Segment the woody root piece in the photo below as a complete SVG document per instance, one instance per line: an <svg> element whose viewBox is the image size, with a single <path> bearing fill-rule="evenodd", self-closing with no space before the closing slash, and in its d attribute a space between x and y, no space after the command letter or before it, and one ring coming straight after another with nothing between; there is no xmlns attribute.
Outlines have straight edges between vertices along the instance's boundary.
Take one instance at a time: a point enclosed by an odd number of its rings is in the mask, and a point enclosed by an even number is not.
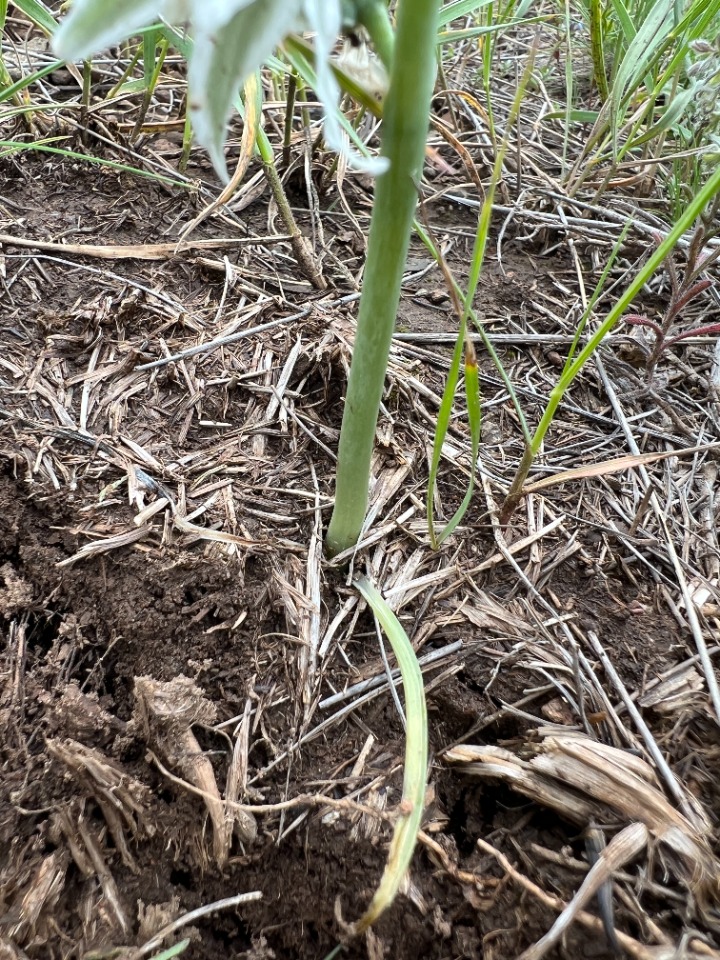
<svg viewBox="0 0 720 960"><path fill-rule="evenodd" d="M203 752L192 730L194 725L209 726L216 720L216 707L205 698L200 688L189 678L181 676L166 683L147 677L136 678L134 721L149 745L163 760L173 770L202 797L209 815L213 831L212 856L219 867L225 864L228 858L234 834L243 843L254 841L257 830L255 818L237 803L240 783L239 765L232 761L228 772L224 798L220 793L211 762Z"/></svg>

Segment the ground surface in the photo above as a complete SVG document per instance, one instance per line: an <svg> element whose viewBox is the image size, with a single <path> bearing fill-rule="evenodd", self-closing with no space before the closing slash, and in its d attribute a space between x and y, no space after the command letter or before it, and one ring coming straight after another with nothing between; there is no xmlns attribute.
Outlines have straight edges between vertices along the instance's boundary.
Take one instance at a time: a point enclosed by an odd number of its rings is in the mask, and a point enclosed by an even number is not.
<svg viewBox="0 0 720 960"><path fill-rule="evenodd" d="M357 304L348 298L362 266L363 240L330 191L318 244L329 286L320 293L301 276L260 189L194 230L207 248L175 250L177 238L208 200L191 189L36 155L1 159L0 422L0 724L0 956L10 958L139 958L156 932L187 912L241 893L263 897L218 908L172 931L164 947L190 936L190 958L324 958L341 941L343 918L359 917L382 873L402 780L403 729L386 681L375 628L342 565L322 559L321 540L333 491L333 465ZM628 454L628 434L645 454L701 448L633 470L609 471L528 494L504 535L492 528L491 511L511 479L523 447L516 414L488 356L481 350L484 404L482 483L461 526L437 553L429 548L424 503L433 426L457 327L440 274L417 246L409 264L378 439L371 522L354 564L377 580L425 661L432 758L423 833L406 888L371 936L345 945L343 957L511 959L541 939L588 872L585 830L592 820L611 837L634 820L646 824L652 837L616 874L615 923L630 956L666 956L684 937L688 956L717 956L717 866L713 828L720 810L718 736L686 608L691 597L712 657L717 630L716 442L719 438L711 341L689 341L662 370L654 394L623 356L628 330L617 333L562 406L533 479ZM607 244L524 226L541 202L497 226L477 305L534 424L574 327L579 259L590 276ZM507 778L570 742L610 747L602 772L620 770L613 789L577 772L513 790ZM475 224L468 185L427 208L436 233L448 243L448 264L463 279ZM469 438L460 403L444 450L437 511L448 519L462 498L469 467ZM547 956L612 957L592 896L579 923ZM220 795L246 807L221 835L195 781L202 756ZM349 206L366 226L370 185L348 179ZM171 162L174 140L143 140L141 157ZM302 224L313 233L301 181L290 179ZM653 742L679 779L675 795L649 749ZM646 762L643 797L633 791L633 764ZM622 703L638 704L649 728L645 737ZM211 350L211 339L273 325ZM483 757L447 755L459 743L477 747ZM665 302L662 284L646 293L647 309ZM154 367L146 366L199 345L204 350ZM682 853L667 835L670 824L687 841ZM630 244L626 267L644 251ZM603 650L619 676L602 667Z"/></svg>

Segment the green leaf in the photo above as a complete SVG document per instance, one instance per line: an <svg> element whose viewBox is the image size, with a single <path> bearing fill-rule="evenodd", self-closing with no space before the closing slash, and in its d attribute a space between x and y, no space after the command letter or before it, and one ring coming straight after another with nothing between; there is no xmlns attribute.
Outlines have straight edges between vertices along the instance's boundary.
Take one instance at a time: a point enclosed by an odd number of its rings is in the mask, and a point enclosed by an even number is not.
<svg viewBox="0 0 720 960"><path fill-rule="evenodd" d="M622 105L628 94L632 95L640 83L642 78L656 59L659 49L666 40L672 28L674 7L673 0L659 0L654 6L629 45L615 77L611 94L613 130L617 130L620 124Z"/></svg>
<svg viewBox="0 0 720 960"><path fill-rule="evenodd" d="M679 92L671 99L667 108L662 113L659 120L644 133L632 139L628 149L633 149L655 138L665 131L678 124L686 110L697 94L696 86L694 84L691 88Z"/></svg>
<svg viewBox="0 0 720 960"><path fill-rule="evenodd" d="M54 61L43 68L16 81L16 82L0 91L0 103L12 98L19 92L28 87L37 80L40 79L56 70L63 65L62 61Z"/></svg>
<svg viewBox="0 0 720 960"><path fill-rule="evenodd" d="M190 189L189 182L180 180L124 164L70 150L51 146L50 144L69 138L64 135L40 141L29 142L6 140L0 140L0 159L13 154L28 151L35 151L44 152L124 172L170 185L183 189Z"/></svg>
<svg viewBox="0 0 720 960"><path fill-rule="evenodd" d="M158 954L154 955L150 960L172 960L172 958L176 957L186 949L190 942L190 938L188 938L181 941Z"/></svg>
<svg viewBox="0 0 720 960"><path fill-rule="evenodd" d="M599 116L599 111L573 109L568 111L554 111L544 115L540 118L541 122L552 120L567 120L573 123L590 124L594 124L597 120Z"/></svg>
<svg viewBox="0 0 720 960"><path fill-rule="evenodd" d="M464 517L470 505L474 491L482 423L478 365L472 341L468 338L465 344L465 365L464 369L465 391L469 425L471 434L471 456L470 477L465 495L461 504L454 515L447 524L437 539L438 545L442 544L455 530Z"/></svg>
<svg viewBox="0 0 720 960"><path fill-rule="evenodd" d="M439 16L439 26L444 27L455 19L467 16L482 8L491 4L494 0L452 0L452 2L446 4L441 8Z"/></svg>
<svg viewBox="0 0 720 960"><path fill-rule="evenodd" d="M48 8L41 0L12 0L13 4L20 10L36 25L42 29L48 36L53 35L57 29L57 22Z"/></svg>
<svg viewBox="0 0 720 960"><path fill-rule="evenodd" d="M202 30L197 33L189 69L190 106L194 129L198 140L207 150L216 169L227 179L227 173L223 150L223 146L227 124L241 82L258 68L286 34L289 20L300 13L299 0L266 0L239 10L222 29L213 34Z"/></svg>
<svg viewBox="0 0 720 960"><path fill-rule="evenodd" d="M55 36L54 49L61 58L71 61L85 59L102 50L131 36L138 30L157 20L163 5L161 0L121 0L121 2L109 3L105 0L75 0L70 15L62 21Z"/></svg>
<svg viewBox="0 0 720 960"><path fill-rule="evenodd" d="M406 721L405 767L403 779L402 812L396 823L385 869L380 883L366 912L352 927L355 934L365 931L393 902L411 861L421 824L424 807L428 765L428 721L422 673L413 647L407 634L388 604L370 581L363 577L356 581L355 585L373 611L390 642L401 673L405 697Z"/></svg>
<svg viewBox="0 0 720 960"><path fill-rule="evenodd" d="M615 15L622 29L626 42L631 43L637 31L628 12L627 8L623 0L611 0Z"/></svg>
<svg viewBox="0 0 720 960"><path fill-rule="evenodd" d="M143 72L144 82L147 89L152 89L154 86L154 79L156 60L156 48L162 36L161 31L158 27L154 27L149 30L145 31L142 38L143 52Z"/></svg>
<svg viewBox="0 0 720 960"><path fill-rule="evenodd" d="M454 399L459 377L467 325L466 321L463 317L453 353L446 383L444 388L436 423L427 490L426 506L429 536L433 549L437 549L444 538L444 531L438 537L435 532L434 503L434 493L438 475L442 449L449 427Z"/></svg>

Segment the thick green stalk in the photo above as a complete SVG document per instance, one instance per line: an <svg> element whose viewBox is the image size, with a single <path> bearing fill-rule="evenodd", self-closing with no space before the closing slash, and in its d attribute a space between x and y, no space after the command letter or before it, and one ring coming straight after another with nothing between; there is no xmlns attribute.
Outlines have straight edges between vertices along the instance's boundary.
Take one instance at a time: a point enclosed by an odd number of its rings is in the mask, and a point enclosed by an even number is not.
<svg viewBox="0 0 720 960"><path fill-rule="evenodd" d="M378 415L417 198L417 186L422 173L432 92L435 78L439 0L400 0L390 86L384 109L382 154L390 160L390 168L377 180L362 294L339 446L335 504L327 536L327 549L331 557L353 546L359 538L367 508L371 460Z"/></svg>

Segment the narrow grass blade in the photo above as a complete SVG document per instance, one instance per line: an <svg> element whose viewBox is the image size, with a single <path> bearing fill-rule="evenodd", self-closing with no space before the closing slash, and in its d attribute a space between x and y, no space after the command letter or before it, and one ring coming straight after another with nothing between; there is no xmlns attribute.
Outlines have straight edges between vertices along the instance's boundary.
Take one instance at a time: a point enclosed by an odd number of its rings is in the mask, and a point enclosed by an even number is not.
<svg viewBox="0 0 720 960"><path fill-rule="evenodd" d="M626 6L623 0L611 0L612 7L617 21L621 28L625 39L628 44L632 41L637 32Z"/></svg>
<svg viewBox="0 0 720 960"><path fill-rule="evenodd" d="M190 942L190 938L187 938L153 956L152 960L170 960L184 952Z"/></svg>
<svg viewBox="0 0 720 960"><path fill-rule="evenodd" d="M13 4L19 9L37 26L50 37L57 29L57 22L47 6L39 0L13 0Z"/></svg>
<svg viewBox="0 0 720 960"><path fill-rule="evenodd" d="M672 228L654 251L576 357L566 365L557 383L550 393L547 404L530 446L523 457L501 510L500 523L506 525L520 501L524 484L534 460L551 425L562 399L572 383L607 335L616 325L657 269L672 255L679 241L720 192L720 169L717 169L689 203Z"/></svg>
<svg viewBox="0 0 720 960"><path fill-rule="evenodd" d="M144 32L142 39L142 47L143 69L144 82L148 90L152 90L156 82L156 58L155 56L157 45L162 38L161 32L157 27Z"/></svg>
<svg viewBox="0 0 720 960"><path fill-rule="evenodd" d="M426 507L429 537L433 549L437 549L444 538L442 534L438 537L435 532L434 505L434 493L436 485L443 445L448 431L452 411L452 407L459 378L462 357L467 325L466 321L461 321L461 328L457 338L437 418L429 474L426 501Z"/></svg>
<svg viewBox="0 0 720 960"><path fill-rule="evenodd" d="M374 613L390 642L400 670L404 687L407 727L401 813L396 824L388 855L388 861L380 883L365 914L351 926L351 934L358 934L369 928L393 902L412 859L423 815L428 764L428 725L422 673L414 650L406 632L387 603L373 584L365 577L356 580L355 585Z"/></svg>
<svg viewBox="0 0 720 960"><path fill-rule="evenodd" d="M36 81L53 72L63 65L63 61L54 61L41 69L21 78L11 85L3 89L0 93L0 103L4 102L15 97L15 95L30 86Z"/></svg>
<svg viewBox="0 0 720 960"><path fill-rule="evenodd" d="M481 405L479 385L479 376L476 353L472 341L465 337L465 366L464 371L466 400L469 424L471 433L471 464L470 477L466 493L460 506L437 539L437 545L442 544L454 531L463 518L470 504L474 490L481 431Z"/></svg>
<svg viewBox="0 0 720 960"><path fill-rule="evenodd" d="M551 111L541 117L539 122L546 122L554 120L562 120L569 123L590 124L595 123L600 115L598 111L574 109L569 111Z"/></svg>
<svg viewBox="0 0 720 960"><path fill-rule="evenodd" d="M25 151L38 151L63 156L68 158L106 167L146 178L184 189L190 189L191 185L187 182L124 164L49 145L53 142L57 142L67 137L57 137L49 140L25 143L21 141L0 140L0 158Z"/></svg>
<svg viewBox="0 0 720 960"><path fill-rule="evenodd" d="M466 17L483 7L487 6L493 2L493 0L452 0L452 2L446 3L441 9L439 16L439 26L444 27L455 19Z"/></svg>
<svg viewBox="0 0 720 960"><path fill-rule="evenodd" d="M617 72L610 97L611 109L611 122L614 140L621 125L627 98L633 95L652 66L673 25L673 0L659 0L653 8L628 47ZM653 87L653 79L650 75L645 81L649 94Z"/></svg>
<svg viewBox="0 0 720 960"><path fill-rule="evenodd" d="M627 222L613 248L601 275L577 325L573 338L563 369L563 374L569 369L575 357L578 346L588 320L591 315L605 288L609 275L624 244L631 227L631 223Z"/></svg>
<svg viewBox="0 0 720 960"><path fill-rule="evenodd" d="M474 349L469 340L465 344L468 318L473 315L472 307L481 274L490 226L496 186L500 180L508 145L507 133L498 149L489 186L478 219L467 289L464 296L461 320L450 372L443 396L436 429L426 500L429 538L435 549L453 532L464 516L470 504L474 487L481 428L481 414L477 362ZM442 447L448 428L453 399L459 375L460 358L463 345L465 345L465 380L472 453L471 472L468 489L460 506L438 537L435 532L434 517L434 493ZM506 129L512 129L533 68L537 46L536 42L532 47L524 73L519 83L511 108ZM486 335L480 324L476 324L484 339Z"/></svg>

